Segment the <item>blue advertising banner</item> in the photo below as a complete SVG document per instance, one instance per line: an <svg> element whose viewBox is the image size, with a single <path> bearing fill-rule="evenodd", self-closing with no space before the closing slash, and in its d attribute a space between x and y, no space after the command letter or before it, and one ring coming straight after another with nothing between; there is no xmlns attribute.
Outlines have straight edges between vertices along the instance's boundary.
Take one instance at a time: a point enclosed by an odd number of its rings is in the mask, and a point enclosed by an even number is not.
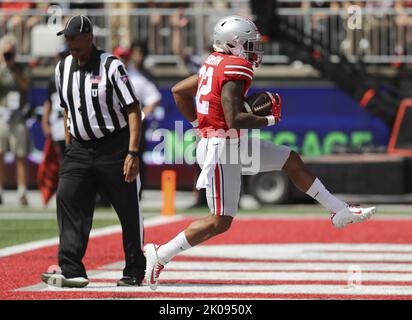
<svg viewBox="0 0 412 320"><path fill-rule="evenodd" d="M288 145L304 156L317 156L329 154L333 151L333 147L337 144L347 146L378 145L387 146L390 132L386 125L379 119L360 107L358 103L350 98L337 88L308 88L251 88L249 94L259 91L269 91L278 92L282 97L283 104L282 115L282 122L278 125L262 129L261 138L272 141L273 143ZM177 128L182 125L184 130L191 129L190 125L181 115L175 106L172 94L169 88L162 88L162 107L155 110L154 114L148 117L147 128L144 134L147 143L147 147L144 159L147 164L153 163L153 159L157 159L155 163L161 162L162 156L152 154L153 150L163 139L153 139L159 129L167 129L170 133L163 141L169 150L184 149L191 143L175 133ZM41 151L44 142L39 121L32 121L31 126L31 133L35 151ZM46 92L42 89L36 89L31 93L32 105L41 105ZM174 157L176 153L172 152L170 157Z"/></svg>
<svg viewBox="0 0 412 320"><path fill-rule="evenodd" d="M278 125L262 129L260 137L277 144L284 144L290 146L304 156L318 156L330 154L336 145L341 145L349 147L358 147L368 145L379 145L387 147L390 131L381 120L359 107L358 103L350 98L337 88L324 87L320 88L303 87L295 88L251 88L249 94L262 90L278 92L282 97L283 103L282 122ZM198 170L197 165L188 166L195 163L195 155L193 145L193 136L189 134L190 124L184 120L175 106L170 88L162 88L162 107L155 110L154 114L148 117L144 134L147 147L143 159L150 167L150 177L146 178L153 183L150 187L159 187L161 171L165 168L171 168L183 172L178 181L178 188L183 186L192 188L193 182ZM41 107L46 97L46 90L42 88L34 88L30 93L30 101L32 106L36 108L37 117L33 117L27 121L32 142L32 149L28 157L29 173L29 186L36 186L36 180L38 164L42 161L44 140L40 121ZM6 186L15 186L15 180L14 157L8 152L4 160L8 166L6 181ZM158 152L161 142L165 146L163 152ZM161 132L167 132L162 137ZM180 163L184 166L175 166Z"/></svg>
<svg viewBox="0 0 412 320"><path fill-rule="evenodd" d="M282 115L282 122L278 125L262 129L261 138L272 141L274 143L288 145L304 156L319 156L332 153L334 146L341 145L348 147L359 147L367 145L386 146L389 139L389 130L384 122L360 107L358 103L350 98L337 88L284 88L280 89L266 88L254 88L249 91L249 95L258 91L277 91L282 97L283 104ZM169 89L162 89L162 105L150 119L147 130L145 134L148 146L145 161L149 163L158 156L150 153L160 141L152 141L153 133L160 128L168 129L171 133L165 139L165 143L169 150L174 150L181 147L186 148L191 143L174 133L181 124L186 131L192 127L185 121L175 106L172 95ZM178 126L174 121L179 121Z"/></svg>

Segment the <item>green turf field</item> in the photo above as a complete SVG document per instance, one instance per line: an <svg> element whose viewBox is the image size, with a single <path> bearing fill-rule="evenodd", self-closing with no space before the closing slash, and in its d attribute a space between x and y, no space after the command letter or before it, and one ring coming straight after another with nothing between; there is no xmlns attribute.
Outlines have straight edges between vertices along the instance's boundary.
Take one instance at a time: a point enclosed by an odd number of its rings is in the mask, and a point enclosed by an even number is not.
<svg viewBox="0 0 412 320"><path fill-rule="evenodd" d="M0 210L0 248L48 238L58 237L58 233L55 209L33 209L27 208L23 209L2 207ZM290 214L297 215L310 215L323 216L328 219L328 214L322 207L315 205L281 205L273 207L265 207L257 209L241 209L238 215L286 215ZM94 216L93 229L119 224L118 218L113 210L103 209L97 209ZM405 215L412 215L412 205L401 206L392 206L378 205L378 211L377 215L382 216ZM176 214L191 215L207 215L209 211L206 207L199 209L190 209L178 210ZM148 210L143 210L144 218L147 219L155 216L159 216L159 210L150 209Z"/></svg>
<svg viewBox="0 0 412 320"><path fill-rule="evenodd" d="M58 236L57 224L55 220L48 219L34 220L30 219L24 220L3 219L0 223L0 248L32 241L56 237ZM93 224L93 228L98 228L116 224L117 220L95 220Z"/></svg>
<svg viewBox="0 0 412 320"><path fill-rule="evenodd" d="M24 243L28 242L56 237L58 236L58 230L55 209L32 209L4 208L0 208L0 248ZM109 210L104 210L98 209L96 211L93 223L93 229L100 228L112 225L118 224L118 219L114 212Z"/></svg>

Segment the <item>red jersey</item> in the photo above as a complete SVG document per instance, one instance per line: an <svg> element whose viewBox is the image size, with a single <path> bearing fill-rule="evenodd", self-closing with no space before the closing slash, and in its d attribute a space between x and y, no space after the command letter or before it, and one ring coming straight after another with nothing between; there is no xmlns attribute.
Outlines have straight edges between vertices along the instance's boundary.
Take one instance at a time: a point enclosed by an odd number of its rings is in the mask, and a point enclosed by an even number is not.
<svg viewBox="0 0 412 320"><path fill-rule="evenodd" d="M221 101L221 94L222 88L225 82L233 80L242 80L246 82L243 91L243 95L245 96L251 84L253 77L253 67L251 63L245 59L240 57L214 52L208 57L199 71L198 89L196 96L196 101L197 117L199 124L199 128L205 138L208 130L215 130L222 129L226 131L229 129L226 123Z"/></svg>

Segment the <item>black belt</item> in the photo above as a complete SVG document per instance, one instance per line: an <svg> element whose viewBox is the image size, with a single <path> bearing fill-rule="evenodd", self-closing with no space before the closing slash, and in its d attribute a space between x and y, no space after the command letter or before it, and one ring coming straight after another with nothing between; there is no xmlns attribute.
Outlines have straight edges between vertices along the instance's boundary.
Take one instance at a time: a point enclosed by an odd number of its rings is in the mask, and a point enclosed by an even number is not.
<svg viewBox="0 0 412 320"><path fill-rule="evenodd" d="M114 131L109 134L97 139L89 140L80 140L75 137L71 134L71 141L77 144L79 144L86 147L93 147L108 143L109 141L113 140L119 136L128 133L129 129L128 125L127 125L119 130Z"/></svg>

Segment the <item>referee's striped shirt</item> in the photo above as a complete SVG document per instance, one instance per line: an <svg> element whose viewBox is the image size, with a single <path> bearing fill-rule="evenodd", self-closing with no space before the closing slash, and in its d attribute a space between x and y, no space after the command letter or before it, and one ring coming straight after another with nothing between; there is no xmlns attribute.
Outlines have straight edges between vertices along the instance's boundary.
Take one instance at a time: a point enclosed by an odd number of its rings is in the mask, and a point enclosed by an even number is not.
<svg viewBox="0 0 412 320"><path fill-rule="evenodd" d="M140 105L138 101L128 77L126 70L122 62L114 56L103 51L97 50L94 46L90 61L84 67L79 67L76 60L70 55L58 63L55 70L56 86L60 96L61 106L67 109L70 134L77 140L84 141L99 139L123 128L127 126L128 122L127 113L126 109L133 105Z"/></svg>

